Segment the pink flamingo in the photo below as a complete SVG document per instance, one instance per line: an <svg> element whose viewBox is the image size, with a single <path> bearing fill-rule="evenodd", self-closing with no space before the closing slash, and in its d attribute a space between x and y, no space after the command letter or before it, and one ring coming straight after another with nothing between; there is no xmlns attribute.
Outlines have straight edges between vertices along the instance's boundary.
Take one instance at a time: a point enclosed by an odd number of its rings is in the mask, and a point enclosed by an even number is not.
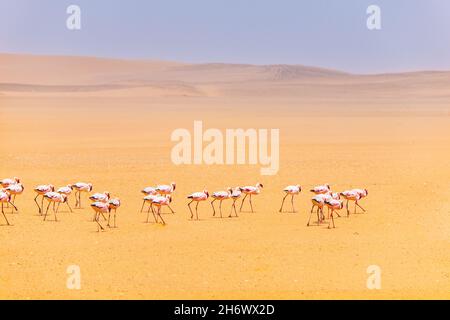
<svg viewBox="0 0 450 320"><path fill-rule="evenodd" d="M49 184L50 185L40 185L34 188L34 190L37 194L37 195L34 199L35 202L38 207L39 211L39 214L42 215L43 213L44 199L44 195L49 192L54 192L55 189L53 185ZM40 206L37 200L39 196L43 197L41 199L41 204Z"/></svg>
<svg viewBox="0 0 450 320"><path fill-rule="evenodd" d="M15 204L15 200L17 195L21 195L24 191L24 188L22 184L20 183L15 183L17 184L12 184L5 188L5 189L12 197L12 203Z"/></svg>
<svg viewBox="0 0 450 320"><path fill-rule="evenodd" d="M350 214L349 205L349 201L354 201L355 203L354 210L354 214L356 214L356 207L359 206L358 202L361 198L360 194L357 191L353 190L349 190L345 191L340 193L340 194L346 201L347 218Z"/></svg>
<svg viewBox="0 0 450 320"><path fill-rule="evenodd" d="M53 210L55 217L55 221L59 221L57 219L57 214L59 207L60 203L66 203L72 213L72 210L68 202L68 198L66 195L57 193L58 192L49 192L44 195L44 198L48 201L48 205L44 216L44 221L46 220L49 208L52 203L53 203ZM55 206L56 202L58 205L56 209L55 210Z"/></svg>
<svg viewBox="0 0 450 320"><path fill-rule="evenodd" d="M76 201L75 208L77 208L81 209L81 192L91 192L93 188L92 184L90 183L78 182L74 184L73 183L72 188L75 189L75 195Z"/></svg>
<svg viewBox="0 0 450 320"><path fill-rule="evenodd" d="M171 195L167 194L168 195L160 196L155 197L152 202L152 207L155 206L159 209L157 210L156 214L157 216L155 219L156 223L158 222L157 218L159 217L161 220L163 225L165 225L166 224L161 215L161 207L164 206L169 206L172 200L172 199Z"/></svg>
<svg viewBox="0 0 450 320"><path fill-rule="evenodd" d="M317 186L310 190L312 192L316 194L325 194L330 192L331 190L329 184L324 184L326 185Z"/></svg>
<svg viewBox="0 0 450 320"><path fill-rule="evenodd" d="M213 209L213 216L215 216L216 212L215 213L214 203L215 201L219 201L220 218L221 217L222 219L222 211L221 207L222 205L222 201L227 200L231 198L232 192L233 191L230 187L226 190L228 191L220 191L214 192L211 196L213 199L211 203L211 205Z"/></svg>
<svg viewBox="0 0 450 320"><path fill-rule="evenodd" d="M281 212L282 212L283 207L285 199L290 195L291 195L291 199L292 211L294 213L296 212L294 206L294 196L299 194L301 191L302 190L300 185L292 185L284 188L285 195L283 198L280 210L278 211Z"/></svg>
<svg viewBox="0 0 450 320"><path fill-rule="evenodd" d="M112 228L116 228L116 213L117 209L121 206L121 202L119 198L112 198L114 199L110 199L108 203L109 205L109 210L108 221L107 226L111 228L110 223L111 210L114 210L114 227Z"/></svg>
<svg viewBox="0 0 450 320"><path fill-rule="evenodd" d="M141 193L143 193L145 195L156 195L157 193L156 188L154 187L147 187L143 189L142 188Z"/></svg>
<svg viewBox="0 0 450 320"><path fill-rule="evenodd" d="M158 194L163 195L172 195L176 188L176 184L177 183L173 182L169 185L158 185L155 189ZM167 205L173 215L175 213L170 206L171 205Z"/></svg>
<svg viewBox="0 0 450 320"><path fill-rule="evenodd" d="M145 203L148 203L149 205L147 213L147 218L146 223L149 223L149 214L151 210L154 217L156 223L157 221L157 217L156 219L155 213L153 209L152 204L153 200L157 198L159 196L157 195L149 194L143 198L143 204L141 210L142 213Z"/></svg>
<svg viewBox="0 0 450 320"><path fill-rule="evenodd" d="M21 182L20 179L20 178L15 177L11 179L9 178L8 178L0 180L0 184L2 188L6 188L10 186L15 184L19 184Z"/></svg>
<svg viewBox="0 0 450 320"><path fill-rule="evenodd" d="M252 213L255 211L253 211L252 202L252 196L260 194L261 190L263 187L264 186L260 183L257 183L256 186L250 186L240 187L240 191L245 194L240 207L240 212L241 212L243 205L247 196L251 196L249 198L249 201Z"/></svg>
<svg viewBox="0 0 450 320"><path fill-rule="evenodd" d="M111 197L109 192L107 191L103 192L105 193L96 193L90 196L89 199L93 202L102 202L106 203L109 202L110 198Z"/></svg>
<svg viewBox="0 0 450 320"><path fill-rule="evenodd" d="M109 203L99 202L95 202L90 204L91 208L94 210L95 214L95 217L94 222L96 222L98 227L98 230L96 231L100 232L100 228L102 230L104 230L104 228L99 221L99 218L101 214L104 218L106 213L110 213L110 207Z"/></svg>
<svg viewBox="0 0 450 320"><path fill-rule="evenodd" d="M176 187L176 183L174 182L173 182L169 185L158 185L155 189L158 194L163 195L171 194L175 191Z"/></svg>
<svg viewBox="0 0 450 320"><path fill-rule="evenodd" d="M334 219L334 215L332 215L336 212L337 214L337 210L341 210L343 207L343 202L340 200L330 199L332 200L325 200L325 205L332 210L330 215L331 219L329 223L328 228L330 228L331 223L333 224L333 228L335 228ZM339 214L338 215L339 217Z"/></svg>
<svg viewBox="0 0 450 320"><path fill-rule="evenodd" d="M202 191L204 192L196 192L188 196L187 198L191 200L188 205L189 209L191 213L191 219L193 219L193 213L190 206L193 201L197 202L195 209L196 211L196 220L200 220L198 218L198 206L199 202L207 200L209 198L209 194L207 190Z"/></svg>
<svg viewBox="0 0 450 320"><path fill-rule="evenodd" d="M325 198L323 194L318 194L311 199L313 205L312 206L309 219L307 225L308 226L310 226L310 221L315 207L317 207L317 212L316 210L318 221L318 225L320 225L320 223L323 219L323 208L325 204Z"/></svg>
<svg viewBox="0 0 450 320"><path fill-rule="evenodd" d="M0 190L0 200L2 207L2 213L7 224L9 226L10 224L4 212L4 204L10 204L14 210L15 209L17 212L17 209L13 203L11 201L11 195L3 189L4 190Z"/></svg>
<svg viewBox="0 0 450 320"><path fill-rule="evenodd" d="M360 200L368 196L368 190L366 189L354 189L351 191L357 192L359 194L360 198ZM358 204L354 203L363 210L363 212L366 212L366 210L360 206L359 202L357 203Z"/></svg>
<svg viewBox="0 0 450 320"><path fill-rule="evenodd" d="M141 193L142 193L146 196L155 196L158 194L155 187L147 187L143 189L142 188ZM144 209L145 203L149 203L149 205L151 205L152 198L151 197L148 199L146 200L145 198L147 197L144 197L142 206L140 212L142 213ZM150 211L150 206L149 208Z"/></svg>

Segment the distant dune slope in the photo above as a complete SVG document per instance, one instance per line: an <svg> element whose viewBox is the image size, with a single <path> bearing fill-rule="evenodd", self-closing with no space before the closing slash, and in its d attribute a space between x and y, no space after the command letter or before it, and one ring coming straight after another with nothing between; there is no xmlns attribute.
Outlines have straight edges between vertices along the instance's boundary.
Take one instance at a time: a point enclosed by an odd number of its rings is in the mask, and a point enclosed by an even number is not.
<svg viewBox="0 0 450 320"><path fill-rule="evenodd" d="M436 72L430 71L392 74L364 75L356 75L334 70L296 65L258 65L217 63L193 64L163 61L110 59L90 57L20 55L16 54L0 54L0 93L17 95L38 93L53 94L69 93L81 95L104 94L132 96L225 96L235 98L242 97L283 99L296 103L323 102L359 103L363 104L380 103L436 103L441 107L450 105L450 72Z"/></svg>

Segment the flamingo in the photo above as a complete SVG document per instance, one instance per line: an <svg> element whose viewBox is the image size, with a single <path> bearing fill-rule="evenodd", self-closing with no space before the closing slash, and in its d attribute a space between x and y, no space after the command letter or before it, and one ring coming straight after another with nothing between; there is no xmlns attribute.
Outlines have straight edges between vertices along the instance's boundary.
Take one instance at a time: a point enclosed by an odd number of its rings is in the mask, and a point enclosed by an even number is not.
<svg viewBox="0 0 450 320"><path fill-rule="evenodd" d="M110 205L109 203L99 202L95 202L90 204L91 208L95 211L95 217L94 222L96 222L98 227L98 230L96 231L104 230L103 226L100 224L99 219L99 218L101 214L104 218L104 214L109 213L110 213Z"/></svg>
<svg viewBox="0 0 450 320"><path fill-rule="evenodd" d="M228 191L222 191L214 192L211 196L213 199L211 203L211 205L213 209L213 216L215 216L216 212L215 213L214 203L216 200L221 202L219 202L220 217L222 218L222 211L221 207L222 205L222 201L230 199L232 194L233 189L229 187L227 190Z"/></svg>
<svg viewBox="0 0 450 320"><path fill-rule="evenodd" d="M155 190L158 194L163 195L171 194L175 191L176 187L176 183L174 182L173 182L169 185L158 185L155 189Z"/></svg>
<svg viewBox="0 0 450 320"><path fill-rule="evenodd" d="M73 183L72 188L75 189L75 195L76 201L75 208L77 208L81 209L81 192L91 192L93 188L92 184L90 183L78 182L74 184Z"/></svg>
<svg viewBox="0 0 450 320"><path fill-rule="evenodd" d="M310 190L312 192L316 194L325 194L330 192L331 190L329 184L324 184L326 185L317 186Z"/></svg>
<svg viewBox="0 0 450 320"><path fill-rule="evenodd" d="M161 195L172 195L176 188L176 184L177 183L173 182L169 185L158 185L155 189L156 192ZM167 205L173 215L175 213L170 206L171 205Z"/></svg>
<svg viewBox="0 0 450 320"><path fill-rule="evenodd" d="M354 189L351 191L354 191L358 193L360 197L360 199L362 199L368 196L368 190L366 189ZM362 212L366 212L367 211L358 204L360 203L354 203L364 211Z"/></svg>
<svg viewBox="0 0 450 320"><path fill-rule="evenodd" d="M72 193L73 189L73 186L71 185L66 185L68 186L60 187L59 190L58 188L56 192L62 194L66 194L64 195L68 196Z"/></svg>
<svg viewBox="0 0 450 320"><path fill-rule="evenodd" d="M116 210L121 206L121 202L119 198L112 198L114 199L110 199L108 203L109 203L109 209L108 222L107 226L110 227L110 220L111 210L114 210L114 228L116 228Z"/></svg>
<svg viewBox="0 0 450 320"><path fill-rule="evenodd" d="M15 200L17 195L21 195L24 191L24 188L22 184L20 183L15 183L17 184L12 184L5 188L5 189L12 197L12 203L15 204Z"/></svg>
<svg viewBox="0 0 450 320"><path fill-rule="evenodd" d="M156 188L154 187L147 187L143 189L142 188L141 193L143 193L145 195L156 195L157 193Z"/></svg>
<svg viewBox="0 0 450 320"><path fill-rule="evenodd" d="M330 228L331 223L333 224L333 228L335 228L334 219L333 213L337 212L337 210L341 210L343 207L343 202L340 200L330 199L332 200L325 200L325 205L329 208L331 209L331 215L330 213L331 219L329 223L328 228ZM339 217L339 214L338 215Z"/></svg>
<svg viewBox="0 0 450 320"><path fill-rule="evenodd" d="M294 213L296 212L294 206L294 196L299 194L301 191L302 190L300 185L293 185L285 187L283 191L286 193L284 197L283 198L280 210L278 211L281 212L282 212L284 202L287 196L291 195L292 212Z"/></svg>
<svg viewBox="0 0 450 320"><path fill-rule="evenodd" d="M142 213L145 203L148 203L149 205L147 213L147 218L146 223L150 222L149 221L149 214L151 210L154 217L156 223L157 221L157 217L156 219L155 213L153 209L152 204L153 200L157 198L159 196L155 194L155 195L150 194L150 195L145 196L143 199L143 204L141 210Z"/></svg>
<svg viewBox="0 0 450 320"><path fill-rule="evenodd" d="M109 202L110 198L110 193L107 191L103 192L105 193L96 193L90 196L89 199L93 202L102 202L106 203Z"/></svg>
<svg viewBox="0 0 450 320"><path fill-rule="evenodd" d="M249 202L251 207L252 214L254 212L253 210L252 203L251 198L252 200L252 195L258 195L263 187L264 186L260 183L257 183L256 186L250 186L240 187L241 192L245 194L240 207L240 212L241 212L244 202L248 195L250 196L249 198Z"/></svg>
<svg viewBox="0 0 450 320"><path fill-rule="evenodd" d="M192 202L196 201L197 203L195 208L196 212L196 219L199 220L198 217L198 206L199 202L207 200L209 198L209 194L207 190L202 191L204 192L196 192L188 196L187 198L191 200L188 205L189 209L191 213L191 219L193 219L193 213L190 206Z"/></svg>
<svg viewBox="0 0 450 320"><path fill-rule="evenodd" d="M8 178L0 180L0 184L2 188L6 188L10 186L15 184L19 184L21 182L20 179L20 178L15 177L11 179L9 178Z"/></svg>
<svg viewBox="0 0 450 320"><path fill-rule="evenodd" d="M232 190L231 197L233 201L232 208L231 206L231 211L229 217L233 216L232 215L233 209L234 207L235 216L238 217L237 211L236 208L236 201L241 197L242 193L239 187L237 187Z"/></svg>
<svg viewBox="0 0 450 320"><path fill-rule="evenodd" d="M318 224L319 226L322 219L323 221L323 207L325 204L325 198L323 194L321 194L314 196L311 200L313 205L311 209L310 216L308 221L307 226L310 226L310 223L311 217L314 211L314 208L317 207L317 212L316 210L318 220Z"/></svg>
<svg viewBox="0 0 450 320"><path fill-rule="evenodd" d="M141 190L141 191L145 196L143 200L143 203L140 212L142 213L146 202L150 204L148 205L151 205L152 197L146 200L146 197L149 196L155 196L158 194L156 190L156 187L147 187ZM149 209L150 211L150 206Z"/></svg>
<svg viewBox="0 0 450 320"><path fill-rule="evenodd" d="M110 197L110 193L107 191L103 192L105 193L96 193L90 196L89 199L93 202L98 202L109 203ZM96 217L97 214L95 213L92 221L95 221ZM103 217L106 221L106 217L102 214Z"/></svg>
<svg viewBox="0 0 450 320"><path fill-rule="evenodd" d="M37 195L34 199L35 202L38 207L39 211L40 216L41 215L43 214L44 196L46 193L50 192L54 192L55 189L53 185L49 184L50 185L40 185L34 188L34 190L37 194ZM41 201L41 205L40 206L37 200L40 196L42 197Z"/></svg>
<svg viewBox="0 0 450 320"><path fill-rule="evenodd" d="M72 210L68 202L68 198L67 195L61 194L56 192L51 192L45 193L43 197L48 201L48 205L44 216L44 221L46 220L49 208L52 203L53 203L53 210L55 217L55 221L59 221L57 219L57 214L59 207L60 203L66 203L72 213ZM56 209L55 210L55 206L56 202L58 205Z"/></svg>
<svg viewBox="0 0 450 320"><path fill-rule="evenodd" d="M10 224L4 212L4 204L10 204L17 212L17 209L13 203L11 201L11 195L3 189L4 190L0 190L0 200L2 207L2 213L7 224L9 226Z"/></svg>
<svg viewBox="0 0 450 320"><path fill-rule="evenodd" d="M360 194L354 190L348 190L340 193L342 197L346 200L346 204L347 216L348 218L350 214L349 205L349 201L354 201L355 203L354 210L354 214L356 214L356 206L359 206L358 202L361 198Z"/></svg>
<svg viewBox="0 0 450 320"><path fill-rule="evenodd" d="M152 207L155 206L158 208L157 213L156 211L157 216L155 219L157 223L157 218L158 216L161 220L163 225L165 225L166 224L161 215L161 207L164 206L169 206L172 200L172 199L171 195L168 194L163 196L158 196L152 200Z"/></svg>

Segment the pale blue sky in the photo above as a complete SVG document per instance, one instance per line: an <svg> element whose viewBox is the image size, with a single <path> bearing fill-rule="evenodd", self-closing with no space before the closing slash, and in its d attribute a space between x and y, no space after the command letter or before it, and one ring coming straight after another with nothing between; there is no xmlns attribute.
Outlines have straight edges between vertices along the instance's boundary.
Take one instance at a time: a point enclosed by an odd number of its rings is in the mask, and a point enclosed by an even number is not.
<svg viewBox="0 0 450 320"><path fill-rule="evenodd" d="M450 70L450 0L444 0L210 0L69 0L0 0L0 52L12 52L42 54L82 55L110 57L159 59L192 62L219 62L265 64L300 64L327 67L361 73L407 71L428 69L439 70ZM71 4L78 4L82 10L82 31L69 31L66 27L66 7ZM366 27L366 8L371 4L378 4L382 10L382 31L369 31Z"/></svg>

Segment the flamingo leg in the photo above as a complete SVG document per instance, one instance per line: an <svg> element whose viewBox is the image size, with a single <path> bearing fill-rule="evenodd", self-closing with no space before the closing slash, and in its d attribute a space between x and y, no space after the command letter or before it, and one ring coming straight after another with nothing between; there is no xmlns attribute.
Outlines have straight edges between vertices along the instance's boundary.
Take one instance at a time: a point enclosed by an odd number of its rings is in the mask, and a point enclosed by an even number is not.
<svg viewBox="0 0 450 320"><path fill-rule="evenodd" d="M286 193L286 194L283 198L281 206L279 210L280 214L281 213L283 208L284 202L286 198L288 195L288 193Z"/></svg>
<svg viewBox="0 0 450 320"><path fill-rule="evenodd" d="M311 210L307 225L308 226L310 225L311 215L312 217L314 207L316 206L314 205L313 205ZM317 214L318 216L318 211Z"/></svg>
<svg viewBox="0 0 450 320"><path fill-rule="evenodd" d="M249 201L252 213L254 213L254 211L252 205L252 194L250 194Z"/></svg>
<svg viewBox="0 0 450 320"><path fill-rule="evenodd" d="M220 216L222 219L222 201L224 200L220 200L219 206Z"/></svg>
<svg viewBox="0 0 450 320"><path fill-rule="evenodd" d="M161 220L163 225L165 225L166 224L162 217L160 213L161 213L161 207L158 207L158 211L157 214L158 216Z"/></svg>
<svg viewBox="0 0 450 320"><path fill-rule="evenodd" d="M39 193L34 199L35 202L38 207L39 211L39 214L43 213L41 212L41 208L37 200L38 196L39 198Z"/></svg>
<svg viewBox="0 0 450 320"><path fill-rule="evenodd" d="M144 208L145 202L145 201L144 199L140 212L142 213Z"/></svg>
<svg viewBox="0 0 450 320"><path fill-rule="evenodd" d="M199 201L197 201L196 208L195 207L196 211L196 220L200 220L198 218L198 209Z"/></svg>
<svg viewBox="0 0 450 320"><path fill-rule="evenodd" d="M41 205L42 210L43 212L44 204L44 197L42 194Z"/></svg>
<svg viewBox="0 0 450 320"><path fill-rule="evenodd" d="M216 212L215 213L214 203L216 200L215 198L211 203L211 205L213 209L213 216L215 216Z"/></svg>
<svg viewBox="0 0 450 320"><path fill-rule="evenodd" d="M2 213L6 222L7 222L8 227L10 224L4 212L4 204L2 201Z"/></svg>
<svg viewBox="0 0 450 320"><path fill-rule="evenodd" d="M158 219L156 214L153 208L153 202L150 206L152 213L154 217L155 223L158 223Z"/></svg>
<svg viewBox="0 0 450 320"><path fill-rule="evenodd" d="M346 203L347 216L348 218L350 214L349 207L349 200L347 200Z"/></svg>
<svg viewBox="0 0 450 320"><path fill-rule="evenodd" d="M188 203L188 205L191 215L191 219L193 219L193 213L190 206L191 204L194 200L190 200L192 201Z"/></svg>
<svg viewBox="0 0 450 320"><path fill-rule="evenodd" d="M170 210L172 214L175 214L175 211L169 206L171 205L167 205L167 206Z"/></svg>
<svg viewBox="0 0 450 320"><path fill-rule="evenodd" d="M328 226L329 230L330 228L331 223L333 224L333 228L335 228L334 218L333 213L335 212L333 208L331 211L331 219Z"/></svg>
<svg viewBox="0 0 450 320"><path fill-rule="evenodd" d="M95 222L97 223L98 227L98 232L100 232L100 228L102 230L104 230L103 226L101 225L99 221L100 215L100 213L97 213L96 216Z"/></svg>
<svg viewBox="0 0 450 320"><path fill-rule="evenodd" d="M294 195L291 195L291 199L292 209L293 211L291 212L295 213L296 212L294 206Z"/></svg>
<svg viewBox="0 0 450 320"><path fill-rule="evenodd" d="M70 206L68 201L67 200L66 204L68 207L71 213L73 213L71 206Z"/></svg>
<svg viewBox="0 0 450 320"><path fill-rule="evenodd" d="M357 206L363 210L363 212L367 212L366 211L363 207L362 208L356 200L355 204L355 208Z"/></svg>
<svg viewBox="0 0 450 320"><path fill-rule="evenodd" d="M248 194L245 194L245 195L241 203L241 205L239 211L240 212L242 212L242 208L245 200L247 198Z"/></svg>
<svg viewBox="0 0 450 320"><path fill-rule="evenodd" d="M46 221L46 219L50 205L51 205L51 202L49 201L46 211L45 216L44 214L44 219L42 220Z"/></svg>

